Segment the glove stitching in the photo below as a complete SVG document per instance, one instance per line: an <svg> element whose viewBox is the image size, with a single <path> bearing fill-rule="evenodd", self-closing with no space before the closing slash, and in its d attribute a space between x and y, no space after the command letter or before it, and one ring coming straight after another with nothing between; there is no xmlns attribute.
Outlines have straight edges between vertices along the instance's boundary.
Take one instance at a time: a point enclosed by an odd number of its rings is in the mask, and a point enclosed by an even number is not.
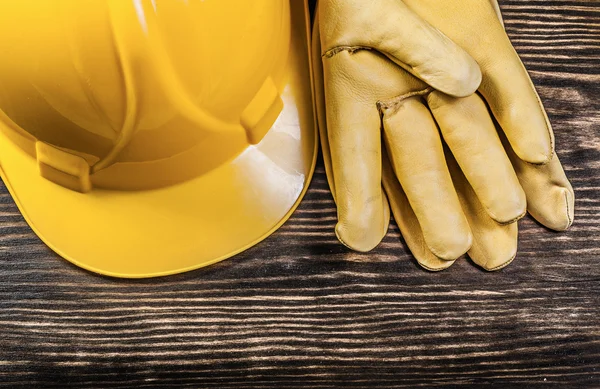
<svg viewBox="0 0 600 389"><path fill-rule="evenodd" d="M431 93L434 89L430 87L423 90L411 92L396 97L387 101L381 101L381 100L377 102L377 107L381 115L384 116L386 112L390 113L392 115L398 112L401 106L403 101L413 97L421 96L425 96Z"/></svg>
<svg viewBox="0 0 600 389"><path fill-rule="evenodd" d="M374 50L370 47L366 46L338 46L333 48L326 51L321 57L329 59L342 52L348 52L349 54L353 54L358 51L367 50L369 51Z"/></svg>
<svg viewBox="0 0 600 389"><path fill-rule="evenodd" d="M493 268L489 268L486 266L483 267L486 271L493 272L500 270L508 266L509 265L516 259L517 253L515 253L515 254L511 259L504 263L498 266Z"/></svg>
<svg viewBox="0 0 600 389"><path fill-rule="evenodd" d="M569 197L568 193L565 193L565 199L567 214L568 220L568 224L567 229L571 227L574 221L570 214Z"/></svg>
<svg viewBox="0 0 600 389"><path fill-rule="evenodd" d="M527 210L520 215L510 220L505 222L501 222L496 219L498 219L496 215L488 208L486 206L486 210L492 219L494 219L499 225L503 226L507 226L519 221L524 218L527 214Z"/></svg>
<svg viewBox="0 0 600 389"><path fill-rule="evenodd" d="M428 271L433 272L439 272L443 271L447 269L455 263L457 261L446 261L450 264L449 265L445 267L435 268L428 266L421 262L417 259L417 263L423 268Z"/></svg>

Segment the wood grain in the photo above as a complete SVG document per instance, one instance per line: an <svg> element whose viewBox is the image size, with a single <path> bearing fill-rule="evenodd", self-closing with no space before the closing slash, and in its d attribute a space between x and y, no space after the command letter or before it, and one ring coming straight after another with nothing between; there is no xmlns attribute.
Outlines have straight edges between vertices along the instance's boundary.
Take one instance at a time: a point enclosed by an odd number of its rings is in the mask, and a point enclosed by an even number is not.
<svg viewBox="0 0 600 389"><path fill-rule="evenodd" d="M464 259L447 271L433 275L420 269L407 251L394 224L380 248L369 254L352 253L338 243L333 232L336 215L321 164L304 202L289 222L268 240L237 257L203 270L157 280L123 281L92 275L63 261L42 244L26 225L4 187L0 189L0 385L7 387L90 388L357 388L480 387L488 383L504 388L519 387L600 388L600 4L597 0L506 0L501 2L509 35L531 73L555 127L558 151L577 193L576 223L568 233L559 234L547 231L529 218L522 222L518 259L501 273L484 273Z"/></svg>

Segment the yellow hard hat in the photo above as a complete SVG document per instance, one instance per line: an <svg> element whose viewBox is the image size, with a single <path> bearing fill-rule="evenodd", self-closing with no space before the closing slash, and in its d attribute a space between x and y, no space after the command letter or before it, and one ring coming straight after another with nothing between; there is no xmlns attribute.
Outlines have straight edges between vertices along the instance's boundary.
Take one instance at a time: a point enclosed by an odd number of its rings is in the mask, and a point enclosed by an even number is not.
<svg viewBox="0 0 600 389"><path fill-rule="evenodd" d="M305 2L292 0L250 0L158 1L154 0L20 0L0 3L0 174L28 223L44 242L63 257L81 267L102 274L121 277L149 277L177 273L205 266L239 253L268 236L290 216L303 195L314 170L316 142L308 52L308 11Z"/></svg>

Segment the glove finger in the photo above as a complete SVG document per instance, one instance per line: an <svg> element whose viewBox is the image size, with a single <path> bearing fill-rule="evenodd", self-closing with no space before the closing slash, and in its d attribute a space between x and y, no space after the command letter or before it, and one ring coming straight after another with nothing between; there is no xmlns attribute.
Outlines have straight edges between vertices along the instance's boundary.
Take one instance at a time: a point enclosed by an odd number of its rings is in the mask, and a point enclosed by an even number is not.
<svg viewBox="0 0 600 389"><path fill-rule="evenodd" d="M384 149L383 164L383 185L387 194L392 212L405 242L418 263L424 268L431 271L440 271L448 268L456 261L448 261L440 259L431 252L425 240L418 220L403 190L394 173L387 154Z"/></svg>
<svg viewBox="0 0 600 389"><path fill-rule="evenodd" d="M381 149L380 118L376 106L363 98L354 85L364 67L358 62L365 57L346 53L341 54L327 60L323 65L324 70L327 136L338 212L338 223L336 227L336 234L341 242L352 249L363 252L369 251L379 244L386 232L389 222L389 207L382 193L381 178Z"/></svg>
<svg viewBox="0 0 600 389"><path fill-rule="evenodd" d="M527 202L525 195L509 159L498 136L496 128L481 97L475 94L465 98L454 98L438 92L429 93L427 100L430 108L440 128L445 141L480 201L491 218L502 224L511 223L521 218L526 214Z"/></svg>
<svg viewBox="0 0 600 389"><path fill-rule="evenodd" d="M319 3L319 11L322 22L323 55L327 57L335 55L342 51L353 51L365 49L374 49L383 53L398 65L435 88L453 96L468 96L477 89L481 81L481 72L476 61L461 48L442 33L413 12L400 0L391 0L332 0Z"/></svg>
<svg viewBox="0 0 600 389"><path fill-rule="evenodd" d="M472 236L468 224L457 197L445 160L439 131L427 107L416 97L409 97L403 100L379 104L382 111L385 143L396 175L419 221L426 242L432 253L440 259L453 260L466 253L472 242Z"/></svg>
<svg viewBox="0 0 600 389"><path fill-rule="evenodd" d="M575 194L556 153L547 165L532 165L521 160L512 149L506 138L501 134L499 134L527 197L528 211L537 221L548 228L558 231L565 231L573 224L574 218Z"/></svg>
<svg viewBox="0 0 600 389"><path fill-rule="evenodd" d="M463 209L467 218L473 234L473 244L468 253L469 257L479 266L488 271L494 271L502 269L512 262L516 256L518 243L518 223L514 223L502 225L490 218L485 208L480 201L477 195L449 150L446 150L447 162Z"/></svg>
<svg viewBox="0 0 600 389"><path fill-rule="evenodd" d="M315 100L317 119L317 124L319 131L320 140L326 175L334 201L336 198L335 181L333 177L333 169L326 123L326 116L325 95L323 73L323 64L320 54L320 38L318 13L314 22L312 46L312 54L313 72L315 91ZM383 235L388 230L389 226L390 215L389 204L384 193L383 217L384 224L383 229Z"/></svg>
<svg viewBox="0 0 600 389"><path fill-rule="evenodd" d="M513 47L497 15L497 9L492 1L466 0L458 2L431 0L403 0L412 10L440 30L469 53L480 64L483 77L479 90L487 102L518 156L523 160L535 164L548 163L552 158L554 143L552 128L533 84L525 68Z"/></svg>
<svg viewBox="0 0 600 389"><path fill-rule="evenodd" d="M484 80L480 88L480 93L484 96L496 118L520 159L533 164L546 164L551 160L554 152L554 134L549 120L539 97L528 74L513 48L511 46L506 48L506 52L510 51L510 60L492 65L484 70ZM510 45L507 38L506 46Z"/></svg>

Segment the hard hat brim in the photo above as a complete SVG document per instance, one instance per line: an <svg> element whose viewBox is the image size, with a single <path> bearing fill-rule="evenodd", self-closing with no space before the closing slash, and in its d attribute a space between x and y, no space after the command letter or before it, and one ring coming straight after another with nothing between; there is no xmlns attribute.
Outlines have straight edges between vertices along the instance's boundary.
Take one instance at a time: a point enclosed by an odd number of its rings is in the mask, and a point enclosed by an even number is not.
<svg viewBox="0 0 600 389"><path fill-rule="evenodd" d="M117 191L97 189L85 194L72 191L45 179L39 174L37 161L13 143L0 130L0 174L25 219L38 236L59 255L78 266L94 272L115 277L138 278L169 275L204 267L237 254L265 239L288 219L299 203L306 191L314 170L317 152L317 141L311 89L306 9L294 12L292 48L286 70L286 86L283 90L284 111L262 142L247 149L231 161L208 173L189 181L161 189L145 191Z"/></svg>

